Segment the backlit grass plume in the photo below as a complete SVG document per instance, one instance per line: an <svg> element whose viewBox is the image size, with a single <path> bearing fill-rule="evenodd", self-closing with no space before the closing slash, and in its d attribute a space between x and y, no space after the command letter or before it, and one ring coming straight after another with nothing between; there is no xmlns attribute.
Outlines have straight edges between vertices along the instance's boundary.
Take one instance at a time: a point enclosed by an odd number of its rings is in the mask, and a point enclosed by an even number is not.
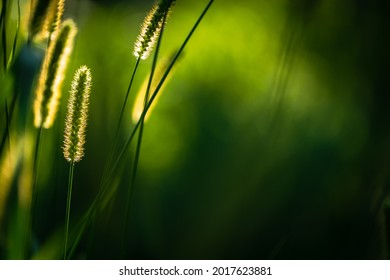
<svg viewBox="0 0 390 280"><path fill-rule="evenodd" d="M50 34L55 33L59 26L61 22L61 18L64 10L64 4L65 0L34 0L32 5L32 12L30 20L29 25L30 38L38 40L48 38Z"/></svg>
<svg viewBox="0 0 390 280"><path fill-rule="evenodd" d="M163 22L164 16L167 12L167 16L171 12L176 1L174 0L162 0L158 3L154 4L154 5L146 17L141 27L140 33L136 41L133 54L134 54L136 58L140 58L144 60L148 58L155 44L161 29L163 28Z"/></svg>
<svg viewBox="0 0 390 280"><path fill-rule="evenodd" d="M74 40L77 30L75 23L71 19L64 21L59 30L54 35L53 41L48 48L41 70L35 95L34 110L34 124L37 128L42 127L47 129L51 127L54 122L58 108L58 103L61 96L61 89L68 61L73 48Z"/></svg>
<svg viewBox="0 0 390 280"><path fill-rule="evenodd" d="M90 70L86 66L82 66L76 71L72 84L67 109L68 109L65 123L64 142L64 146L63 150L65 159L72 163L80 161L84 154L85 132L86 132L88 112L89 99L91 87L91 75Z"/></svg>
<svg viewBox="0 0 390 280"><path fill-rule="evenodd" d="M88 114L89 99L91 88L91 78L92 80L90 69L85 66L81 66L76 72L71 87L70 96L68 102L67 112L65 124L64 139L64 145L63 150L65 159L70 163L66 212L66 217L64 247L64 259L67 259L68 240L69 228L70 213L74 167L75 163L81 160L84 154L85 135L86 131Z"/></svg>

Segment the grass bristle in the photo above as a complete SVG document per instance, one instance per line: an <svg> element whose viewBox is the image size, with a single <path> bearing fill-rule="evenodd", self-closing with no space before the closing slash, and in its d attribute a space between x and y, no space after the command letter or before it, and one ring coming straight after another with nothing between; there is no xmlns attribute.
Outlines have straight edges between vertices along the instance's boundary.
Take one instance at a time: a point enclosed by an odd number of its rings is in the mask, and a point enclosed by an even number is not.
<svg viewBox="0 0 390 280"><path fill-rule="evenodd" d="M61 90L69 58L72 51L73 50L74 40L77 30L75 23L71 20L65 20L60 29L54 36L54 40L50 45L44 60L41 70L35 95L34 110L34 124L37 128L42 126L47 129L53 125L58 108L58 103L61 97Z"/></svg>
<svg viewBox="0 0 390 280"><path fill-rule="evenodd" d="M33 3L33 10L29 25L30 37L34 40L42 40L47 38L53 33L57 30L60 25L62 16L64 9L65 0L34 0Z"/></svg>
<svg viewBox="0 0 390 280"><path fill-rule="evenodd" d="M157 38L160 33L161 28L163 28L163 19L165 14L169 15L171 12L176 1L168 0L163 0L158 3L154 4L154 5L144 20L143 25L142 23L140 33L138 36L135 44L133 53L136 58L140 58L144 60L148 58L153 48L156 43Z"/></svg>
<svg viewBox="0 0 390 280"><path fill-rule="evenodd" d="M91 78L92 80L90 69L85 66L81 66L76 72L73 80L68 103L68 108L65 125L64 140L64 145L63 150L65 159L70 162L77 162L81 160L84 154L85 134L87 125L88 113L89 99L91 88Z"/></svg>

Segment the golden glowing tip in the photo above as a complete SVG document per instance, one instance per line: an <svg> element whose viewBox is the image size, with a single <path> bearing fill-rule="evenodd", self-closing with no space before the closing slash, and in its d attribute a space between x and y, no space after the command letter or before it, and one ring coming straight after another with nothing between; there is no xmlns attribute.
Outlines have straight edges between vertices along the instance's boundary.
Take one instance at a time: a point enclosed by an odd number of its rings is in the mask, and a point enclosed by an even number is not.
<svg viewBox="0 0 390 280"><path fill-rule="evenodd" d="M163 20L166 13L166 18L170 14L173 8L175 1L169 1L165 0L155 4L149 12L143 22L141 26L140 32L135 43L133 53L136 58L140 58L144 60L148 58L156 42L161 30L163 27Z"/></svg>
<svg viewBox="0 0 390 280"><path fill-rule="evenodd" d="M35 41L39 41L47 39L50 35L56 31L60 25L62 16L64 10L65 0L34 0L32 6L33 10L31 19L30 20L30 30L31 36Z"/></svg>
<svg viewBox="0 0 390 280"><path fill-rule="evenodd" d="M41 126L47 129L53 125L58 108L58 103L61 96L61 89L70 55L73 49L74 38L77 32L76 24L70 19L63 22L60 29L55 33L53 35L53 41L50 45L44 60L41 70L35 94L34 109L34 125L38 128Z"/></svg>
<svg viewBox="0 0 390 280"><path fill-rule="evenodd" d="M63 150L65 159L70 162L77 162L81 160L84 154L84 148L88 114L89 99L91 88L91 84L92 78L90 69L85 66L81 66L76 72L71 87L70 96L68 102L67 112L65 124L64 139L64 143Z"/></svg>

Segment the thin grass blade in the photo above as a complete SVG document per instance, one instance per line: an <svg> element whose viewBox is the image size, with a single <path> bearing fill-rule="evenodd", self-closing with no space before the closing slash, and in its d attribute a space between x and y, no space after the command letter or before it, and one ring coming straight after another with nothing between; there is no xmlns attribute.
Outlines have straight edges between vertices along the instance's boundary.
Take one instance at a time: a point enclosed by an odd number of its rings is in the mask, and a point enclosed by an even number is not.
<svg viewBox="0 0 390 280"><path fill-rule="evenodd" d="M18 39L19 32L20 26L20 0L18 0L17 4L18 10L18 16L16 28L13 44L13 46L10 53L7 65L7 70L9 69L13 62L16 50Z"/></svg>
<svg viewBox="0 0 390 280"><path fill-rule="evenodd" d="M7 5L7 1L5 0L3 0L1 15L1 19L2 25L1 24L2 30L2 38L3 56L3 65L5 72L7 69L7 37L6 33L7 27L6 21Z"/></svg>

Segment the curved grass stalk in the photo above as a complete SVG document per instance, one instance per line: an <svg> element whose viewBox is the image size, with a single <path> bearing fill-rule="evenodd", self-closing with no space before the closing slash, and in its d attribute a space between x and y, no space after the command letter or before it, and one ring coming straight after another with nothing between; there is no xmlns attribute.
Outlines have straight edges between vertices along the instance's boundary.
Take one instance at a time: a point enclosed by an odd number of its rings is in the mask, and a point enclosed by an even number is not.
<svg viewBox="0 0 390 280"><path fill-rule="evenodd" d="M137 144L133 167L131 180L128 192L125 211L125 226L123 246L122 248L125 250L127 246L126 245L127 237L129 232L131 205L133 195L134 191L134 187L137 173L140 154L143 134L144 123L145 115L140 119L141 122L139 131ZM144 103L144 111L149 99L149 95L152 82L158 58L159 51L163 33L163 28L161 28L159 33L158 38L156 49L154 56L150 75L147 87L145 94ZM164 26L167 16L168 11L166 11L162 22L162 26Z"/></svg>
<svg viewBox="0 0 390 280"><path fill-rule="evenodd" d="M66 221L65 230L64 237L65 235L64 250L64 260L68 259L67 258L68 239L69 229L70 216L71 200L73 184L74 168L74 162L70 162L69 172L68 185L68 190L66 208Z"/></svg>
<svg viewBox="0 0 390 280"><path fill-rule="evenodd" d="M8 8L7 5L7 0L3 0L2 2L1 21L2 32L2 36L3 58L3 63L4 71L8 70L7 69L7 38L6 31L7 27L6 23L7 19L7 16L6 16Z"/></svg>
<svg viewBox="0 0 390 280"><path fill-rule="evenodd" d="M8 144L8 150L11 151L11 146L10 141L11 143L10 136L10 118L7 102L5 104L6 123L6 131L8 142L7 140Z"/></svg>
<svg viewBox="0 0 390 280"><path fill-rule="evenodd" d="M129 96L136 72L137 71L140 60L141 59L137 58L136 63L133 70L129 83L126 93L124 101L121 109L120 116L118 121L116 130L113 143L109 156L107 163L105 165L103 172L102 180L105 180L106 178L107 173L109 165L112 162L119 135L119 132L123 117L127 102Z"/></svg>
<svg viewBox="0 0 390 280"><path fill-rule="evenodd" d="M130 80L125 97L121 110L119 119L116 130L115 135L114 145L116 143L120 128L124 113L127 102L129 95L134 79L136 73L140 60L141 59L137 58L136 63L133 70Z"/></svg>
<svg viewBox="0 0 390 280"><path fill-rule="evenodd" d="M18 39L19 32L20 26L20 18L21 14L20 9L20 0L18 0L17 4L18 12L18 16L16 25L16 29L14 37L13 44L9 58L7 64L6 70L8 71L13 62L16 50Z"/></svg>
<svg viewBox="0 0 390 280"><path fill-rule="evenodd" d="M11 125L13 114L16 104L17 99L17 95L15 93L12 98L10 107L8 110L7 100L5 100L5 110L6 126L6 130L3 135L1 140L0 147L0 158L2 154L7 141L8 142L10 142L10 134L9 129Z"/></svg>
<svg viewBox="0 0 390 280"><path fill-rule="evenodd" d="M30 247L32 239L32 235L34 226L34 217L36 201L37 178L39 163L39 158L40 148L43 136L43 128L44 127L40 126L37 132L37 135L35 144L34 157L33 164L32 191L30 207L30 215L29 219L30 227L26 235L28 240L27 239L26 246L27 246L26 251L28 255L29 253Z"/></svg>

